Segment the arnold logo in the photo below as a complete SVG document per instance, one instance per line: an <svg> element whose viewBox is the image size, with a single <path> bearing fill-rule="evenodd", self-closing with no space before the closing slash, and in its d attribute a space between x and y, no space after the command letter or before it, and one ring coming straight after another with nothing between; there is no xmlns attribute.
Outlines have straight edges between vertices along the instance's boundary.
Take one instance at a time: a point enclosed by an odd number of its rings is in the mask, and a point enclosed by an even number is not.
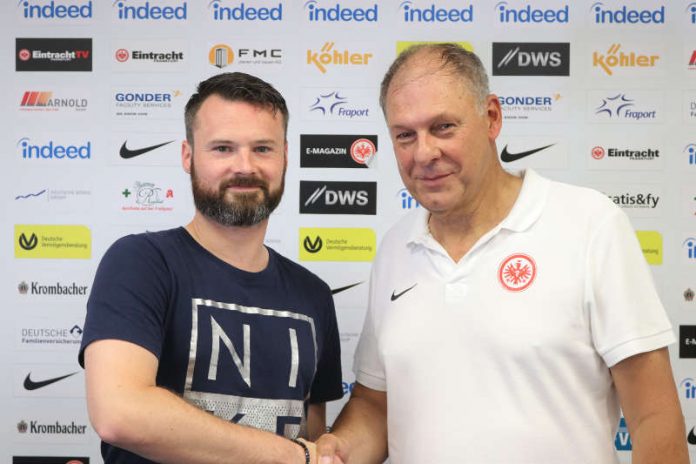
<svg viewBox="0 0 696 464"><path fill-rule="evenodd" d="M570 60L570 43L501 43L493 43L493 61L492 65L493 75L510 76L568 76Z"/></svg>
<svg viewBox="0 0 696 464"><path fill-rule="evenodd" d="M319 252L322 248L323 244L322 239L317 235L314 241L310 240L310 236L306 236L303 242L303 246L306 251L310 253L315 253Z"/></svg>
<svg viewBox="0 0 696 464"><path fill-rule="evenodd" d="M19 244L22 249L27 250L33 250L38 244L38 238L33 232L28 240L26 236L23 232L19 238Z"/></svg>
<svg viewBox="0 0 696 464"><path fill-rule="evenodd" d="M377 186L376 182L328 182L300 181L300 214L361 214L376 215L376 192Z"/></svg>

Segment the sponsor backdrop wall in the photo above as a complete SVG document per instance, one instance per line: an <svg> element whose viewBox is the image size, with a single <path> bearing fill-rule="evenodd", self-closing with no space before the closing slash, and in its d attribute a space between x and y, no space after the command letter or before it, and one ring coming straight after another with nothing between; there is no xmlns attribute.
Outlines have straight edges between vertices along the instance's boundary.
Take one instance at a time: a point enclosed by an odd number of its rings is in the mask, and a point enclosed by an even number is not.
<svg viewBox="0 0 696 464"><path fill-rule="evenodd" d="M387 227L408 211L420 207L400 183L378 102L378 82L399 49L417 41L457 41L476 51L492 73L491 87L501 98L505 119L498 146L503 164L509 170L531 167L554 179L595 187L613 199L631 218L680 341L671 353L691 451L696 455L696 359L696 272L696 41L696 3L685 0L522 1L374 0L205 0L24 0L2 2L2 155L2 298L0 349L0 462L99 462L98 439L89 426L85 405L84 375L76 360L93 273L107 246L124 234L177 226L188 222L193 210L188 178L179 166L183 106L198 81L222 71L245 71L268 79L284 93L291 109L287 190L279 210L273 215L266 243L317 273L334 289L343 351L345 392L352 387L352 356L364 317L371 259ZM629 461L630 440L623 424L615 440L622 460ZM333 419L341 405L329 407Z"/></svg>

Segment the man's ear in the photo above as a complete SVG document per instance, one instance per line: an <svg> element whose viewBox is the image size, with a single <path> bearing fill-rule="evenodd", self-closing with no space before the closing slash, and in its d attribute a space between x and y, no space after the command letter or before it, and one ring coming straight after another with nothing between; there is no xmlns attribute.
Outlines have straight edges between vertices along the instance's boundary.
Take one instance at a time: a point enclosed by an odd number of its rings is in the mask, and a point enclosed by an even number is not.
<svg viewBox="0 0 696 464"><path fill-rule="evenodd" d="M488 119L488 138L493 141L497 138L502 128L502 112L499 100L497 96L493 94L486 96L486 115Z"/></svg>
<svg viewBox="0 0 696 464"><path fill-rule="evenodd" d="M183 140L181 147L181 160L183 169L186 173L190 174L191 170L191 165L193 153L193 149L187 140Z"/></svg>

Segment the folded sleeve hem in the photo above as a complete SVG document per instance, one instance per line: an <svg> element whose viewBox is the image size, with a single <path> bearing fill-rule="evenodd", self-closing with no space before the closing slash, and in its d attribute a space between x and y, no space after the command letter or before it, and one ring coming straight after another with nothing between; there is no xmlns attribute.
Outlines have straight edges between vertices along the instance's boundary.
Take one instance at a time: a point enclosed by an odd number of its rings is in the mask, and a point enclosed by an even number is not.
<svg viewBox="0 0 696 464"><path fill-rule="evenodd" d="M612 367L619 362L629 357L637 354L651 351L668 346L676 341L673 331L669 328L652 335L631 340L622 343L601 354L608 367Z"/></svg>

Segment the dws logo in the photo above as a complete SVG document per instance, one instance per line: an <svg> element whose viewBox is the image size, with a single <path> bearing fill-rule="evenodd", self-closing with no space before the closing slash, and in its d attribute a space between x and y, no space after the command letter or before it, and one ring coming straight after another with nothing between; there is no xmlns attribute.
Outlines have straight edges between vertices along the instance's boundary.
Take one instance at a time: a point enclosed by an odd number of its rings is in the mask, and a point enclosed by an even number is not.
<svg viewBox="0 0 696 464"><path fill-rule="evenodd" d="M399 7L403 12L402 20L407 23L412 23L416 22L423 23L431 23L436 22L443 23L447 22L458 23L469 23L473 22L474 14L474 8L472 4L462 8L444 8L437 6L433 3L428 7L420 8L414 6L414 1L406 0L401 3Z"/></svg>
<svg viewBox="0 0 696 464"><path fill-rule="evenodd" d="M654 10L633 10L624 5L623 7L616 9L611 9L605 8L603 2L596 2L590 7L594 14L594 19L595 24L664 24L665 15L665 7L662 6Z"/></svg>
<svg viewBox="0 0 696 464"><path fill-rule="evenodd" d="M187 20L187 2L174 6L157 6L147 1L139 6L131 6L126 3L129 0L116 0L111 7L117 7L117 19L127 21L152 20L163 20L168 21L175 20Z"/></svg>
<svg viewBox="0 0 696 464"><path fill-rule="evenodd" d="M569 7L567 4L559 10L549 9L543 9L533 8L529 4L522 8L516 9L508 6L507 0L496 3L495 8L498 12L498 21L503 24L512 23L568 23L569 19Z"/></svg>
<svg viewBox="0 0 696 464"><path fill-rule="evenodd" d="M18 6L23 8L22 14L25 19L63 19L67 18L76 19L84 19L93 17L93 5L92 0L79 4L75 2L71 2L67 5L53 0L47 3L40 4L35 0L26 0L18 2Z"/></svg>
<svg viewBox="0 0 696 464"><path fill-rule="evenodd" d="M377 186L376 182L330 182L300 181L300 214L357 214L376 215L376 192Z"/></svg>
<svg viewBox="0 0 696 464"><path fill-rule="evenodd" d="M570 60L570 43L523 43L493 42L493 75L510 76L568 76Z"/></svg>
<svg viewBox="0 0 696 464"><path fill-rule="evenodd" d="M349 8L337 3L332 7L327 8L319 6L318 0L310 0L304 3L304 9L307 10L307 19L311 22L377 22L379 11L376 2L371 8Z"/></svg>
<svg viewBox="0 0 696 464"><path fill-rule="evenodd" d="M50 141L44 145L36 145L32 144L29 138L25 137L18 141L17 146L20 150L22 159L91 159L91 142L87 141L85 145L63 145Z"/></svg>
<svg viewBox="0 0 696 464"><path fill-rule="evenodd" d="M243 1L239 5L233 7L223 6L223 0L213 0L208 4L208 8L212 10L212 19L218 21L281 21L283 14L283 4L280 3L275 7L270 8L266 7L257 7L247 6Z"/></svg>

